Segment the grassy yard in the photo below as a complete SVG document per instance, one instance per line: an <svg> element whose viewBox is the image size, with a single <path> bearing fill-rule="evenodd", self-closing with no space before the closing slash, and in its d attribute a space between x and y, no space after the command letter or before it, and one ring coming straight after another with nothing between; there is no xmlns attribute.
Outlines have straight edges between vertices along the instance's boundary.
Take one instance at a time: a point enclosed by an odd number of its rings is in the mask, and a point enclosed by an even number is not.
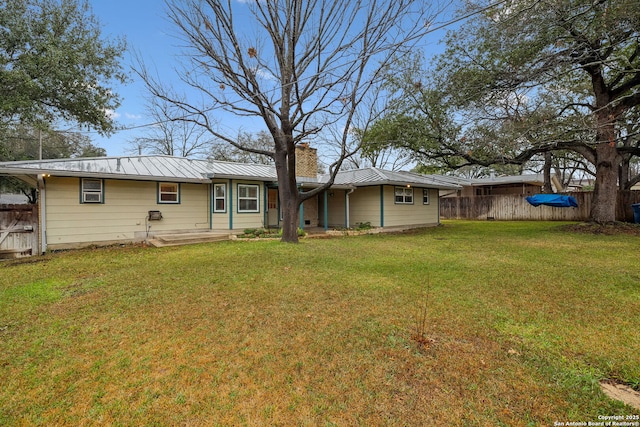
<svg viewBox="0 0 640 427"><path fill-rule="evenodd" d="M545 426L560 422L597 422L599 415L632 415L640 412L602 395L597 381L609 377L640 389L640 237L581 234L563 231L557 223L493 222L446 222L444 226L408 234L303 240L298 246L271 241L242 241L159 249L128 246L52 254L22 262L0 263L0 425L232 425L367 426L376 425ZM416 328L424 339L416 341Z"/></svg>

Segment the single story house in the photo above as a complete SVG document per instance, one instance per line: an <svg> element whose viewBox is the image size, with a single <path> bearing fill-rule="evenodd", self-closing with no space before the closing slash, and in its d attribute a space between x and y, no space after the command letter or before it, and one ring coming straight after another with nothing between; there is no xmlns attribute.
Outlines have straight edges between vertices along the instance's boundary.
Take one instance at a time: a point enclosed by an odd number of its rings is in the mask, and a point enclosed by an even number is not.
<svg viewBox="0 0 640 427"><path fill-rule="evenodd" d="M128 242L144 241L156 235L176 233L207 232L238 233L248 228L279 227L281 218L275 167L270 165L244 164L211 160L197 160L167 156L119 156L113 157L64 159L9 162L0 162L0 175L14 176L36 187L39 192L39 247L41 251ZM302 204L299 225L304 228L350 228L362 223L387 229L433 226L440 224L438 191L459 189L459 185L440 182L433 177L406 172L395 172L372 168L339 172L331 188ZM298 185L304 191L326 183L329 176L317 174L317 150L304 145L297 152Z"/></svg>

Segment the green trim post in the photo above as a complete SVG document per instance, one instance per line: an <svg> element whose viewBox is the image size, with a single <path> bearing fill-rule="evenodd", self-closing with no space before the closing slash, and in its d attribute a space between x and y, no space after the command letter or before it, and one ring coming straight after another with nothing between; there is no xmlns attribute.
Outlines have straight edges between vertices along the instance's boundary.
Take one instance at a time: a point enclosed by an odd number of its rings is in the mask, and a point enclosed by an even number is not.
<svg viewBox="0 0 640 427"><path fill-rule="evenodd" d="M214 200L214 186L212 183L208 184L209 194L209 225L211 231L213 228L213 220Z"/></svg>
<svg viewBox="0 0 640 427"><path fill-rule="evenodd" d="M233 181L231 178L229 181L229 201L228 205L229 219L229 230L233 230L233 203L232 205L233 199Z"/></svg>
<svg viewBox="0 0 640 427"><path fill-rule="evenodd" d="M324 230L327 231L328 229L328 192L326 189L324 192L324 197L323 216L323 220Z"/></svg>
<svg viewBox="0 0 640 427"><path fill-rule="evenodd" d="M300 223L299 225L301 229L304 229L304 207L302 202L299 206L299 213Z"/></svg>

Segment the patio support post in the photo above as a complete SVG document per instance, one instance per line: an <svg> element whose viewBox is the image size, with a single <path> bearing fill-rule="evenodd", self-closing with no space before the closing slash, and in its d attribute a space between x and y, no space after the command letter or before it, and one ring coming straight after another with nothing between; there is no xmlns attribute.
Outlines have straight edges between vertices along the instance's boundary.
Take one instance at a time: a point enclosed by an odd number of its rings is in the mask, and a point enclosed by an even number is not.
<svg viewBox="0 0 640 427"><path fill-rule="evenodd" d="M300 205L299 212L300 222L299 227L302 229L304 229L304 203L301 203Z"/></svg>
<svg viewBox="0 0 640 427"><path fill-rule="evenodd" d="M231 178L229 181L228 211L229 213L229 231L233 230L233 181Z"/></svg>
<svg viewBox="0 0 640 427"><path fill-rule="evenodd" d="M263 208L263 225L265 229L269 227L268 214L268 187L266 182L264 183L263 184L263 195L264 199Z"/></svg>
<svg viewBox="0 0 640 427"><path fill-rule="evenodd" d="M355 188L351 188L353 189L348 190L345 195L345 207L346 213L345 211L346 217L346 228L349 229L350 227L350 202L349 195L355 191Z"/></svg>
<svg viewBox="0 0 640 427"><path fill-rule="evenodd" d="M326 232L328 229L328 192L329 191L325 190L323 195L324 199L323 211L323 219L324 231Z"/></svg>

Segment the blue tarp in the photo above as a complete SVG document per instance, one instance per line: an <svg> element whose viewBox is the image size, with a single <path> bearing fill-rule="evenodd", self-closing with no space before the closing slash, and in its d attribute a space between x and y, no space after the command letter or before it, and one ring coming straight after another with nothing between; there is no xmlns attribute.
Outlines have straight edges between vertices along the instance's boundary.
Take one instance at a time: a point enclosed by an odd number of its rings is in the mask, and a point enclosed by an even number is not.
<svg viewBox="0 0 640 427"><path fill-rule="evenodd" d="M537 194L537 195L526 197L527 202L534 206L544 205L556 207L578 207L577 202L574 197L570 196L561 195L553 194Z"/></svg>

